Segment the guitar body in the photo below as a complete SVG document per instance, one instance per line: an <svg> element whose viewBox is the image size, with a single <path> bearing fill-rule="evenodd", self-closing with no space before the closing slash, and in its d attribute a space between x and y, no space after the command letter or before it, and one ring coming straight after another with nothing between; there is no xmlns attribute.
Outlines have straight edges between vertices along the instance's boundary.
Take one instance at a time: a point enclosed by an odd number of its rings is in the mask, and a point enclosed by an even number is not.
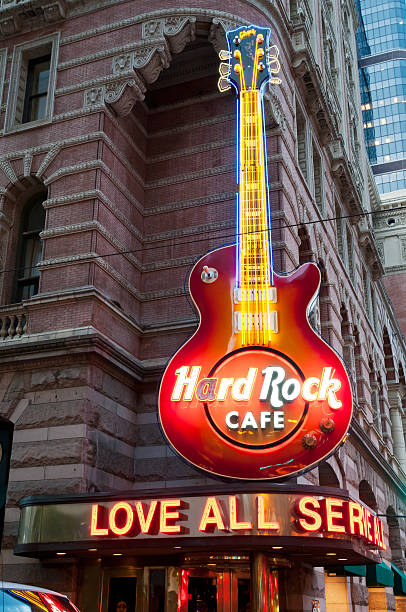
<svg viewBox="0 0 406 612"><path fill-rule="evenodd" d="M309 324L307 315L309 306L317 296L320 284L320 273L316 264L305 263L289 275L273 275L277 298L273 305L278 317L278 329L268 344L242 346L241 335L235 332L236 246L226 246L209 253L199 260L191 271L189 282L191 295L200 315L200 324L195 334L175 353L164 374L159 391L159 411L161 424L168 441L180 455L199 468L221 476L243 479L277 479L303 472L331 454L346 435L352 417L352 398L351 385L341 358ZM217 280L206 280L203 272L208 269L218 272Z"/></svg>

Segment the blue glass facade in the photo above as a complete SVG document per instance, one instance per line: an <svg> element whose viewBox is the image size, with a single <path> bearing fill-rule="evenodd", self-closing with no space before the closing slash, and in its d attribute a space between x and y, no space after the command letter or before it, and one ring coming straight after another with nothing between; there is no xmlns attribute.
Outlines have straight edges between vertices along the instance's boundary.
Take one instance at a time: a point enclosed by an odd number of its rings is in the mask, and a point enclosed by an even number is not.
<svg viewBox="0 0 406 612"><path fill-rule="evenodd" d="M361 104L365 137L368 155L380 193L387 193L406 188L406 0L393 0L386 2L379 0L355 0L360 24L357 33L357 42L361 91Z"/></svg>

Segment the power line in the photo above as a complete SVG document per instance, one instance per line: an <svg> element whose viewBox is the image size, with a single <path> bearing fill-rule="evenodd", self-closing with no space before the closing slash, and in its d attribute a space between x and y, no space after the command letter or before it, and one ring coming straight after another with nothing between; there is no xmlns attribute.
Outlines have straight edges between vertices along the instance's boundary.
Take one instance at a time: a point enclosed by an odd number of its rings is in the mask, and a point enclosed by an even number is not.
<svg viewBox="0 0 406 612"><path fill-rule="evenodd" d="M118 255L127 255L137 253L150 251L167 246L181 246L199 243L210 238L210 236L187 241L179 241L174 243L171 238L162 238L157 240L157 242L170 241L167 245L158 245L123 251L118 251L97 255L91 255L86 257L85 261L93 260L101 258L105 258ZM372 215L377 215L389 212L387 209L376 211L366 211L340 216L330 217L291 224L282 225L276 228L272 225L272 229L286 229L305 226L320 223L335 221L339 219L347 219L357 217ZM231 238L249 234L257 234L269 231L268 230L254 230L247 232L223 234L221 238ZM25 267L19 267L10 269L0 270L1 274L12 272L21 272L28 269L29 271L34 266L27 266ZM405 207L390 208L390 212L405 211ZM210 232L222 232L221 228L213 230L208 230L204 232L206 234Z"/></svg>

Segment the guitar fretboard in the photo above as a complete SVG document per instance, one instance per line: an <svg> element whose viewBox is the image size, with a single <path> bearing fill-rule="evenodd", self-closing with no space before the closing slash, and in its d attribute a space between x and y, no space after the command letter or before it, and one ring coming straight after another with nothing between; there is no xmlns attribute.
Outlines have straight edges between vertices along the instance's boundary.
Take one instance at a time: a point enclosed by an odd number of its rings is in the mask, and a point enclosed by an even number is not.
<svg viewBox="0 0 406 612"><path fill-rule="evenodd" d="M240 188L238 219L238 276L235 297L236 308L234 325L236 333L242 333L242 345L270 345L272 334L277 332L277 313L272 304L277 301L276 290L273 285L273 279L268 211L267 175L265 165L265 146L263 125L261 92L257 89L243 90L240 95L240 170L239 174Z"/></svg>

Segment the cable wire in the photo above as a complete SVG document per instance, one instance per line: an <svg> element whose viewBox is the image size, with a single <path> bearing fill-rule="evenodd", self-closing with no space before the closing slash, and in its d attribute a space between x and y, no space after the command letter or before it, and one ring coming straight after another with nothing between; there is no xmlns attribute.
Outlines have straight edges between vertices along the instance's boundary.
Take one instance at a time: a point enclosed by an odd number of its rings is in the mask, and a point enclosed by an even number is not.
<svg viewBox="0 0 406 612"><path fill-rule="evenodd" d="M115 251L98 255L91 255L83 259L87 261L119 255L127 255L137 253L150 251L167 246L181 246L199 243L209 239L212 236L207 236L192 240L175 242L170 238L163 238L156 240L159 242L168 241L167 245L161 244L149 247L144 246L136 249L121 251ZM330 217L291 224L280 225L279 227L272 226L272 231L312 225L318 223L331 222L340 219L346 219L371 215L378 215L384 213L391 212L404 211L405 207L402 206L390 209L367 211L340 216ZM0 274L11 272L21 272L28 269L29 270L37 266L26 266L0 270ZM223 234L221 238L231 238L241 236L250 232L243 232L237 233L233 231L233 233ZM221 228L217 229L204 231L205 235L210 232L222 232ZM262 231L269 231L267 230L256 230L255 233ZM274 222L279 220L274 218Z"/></svg>

